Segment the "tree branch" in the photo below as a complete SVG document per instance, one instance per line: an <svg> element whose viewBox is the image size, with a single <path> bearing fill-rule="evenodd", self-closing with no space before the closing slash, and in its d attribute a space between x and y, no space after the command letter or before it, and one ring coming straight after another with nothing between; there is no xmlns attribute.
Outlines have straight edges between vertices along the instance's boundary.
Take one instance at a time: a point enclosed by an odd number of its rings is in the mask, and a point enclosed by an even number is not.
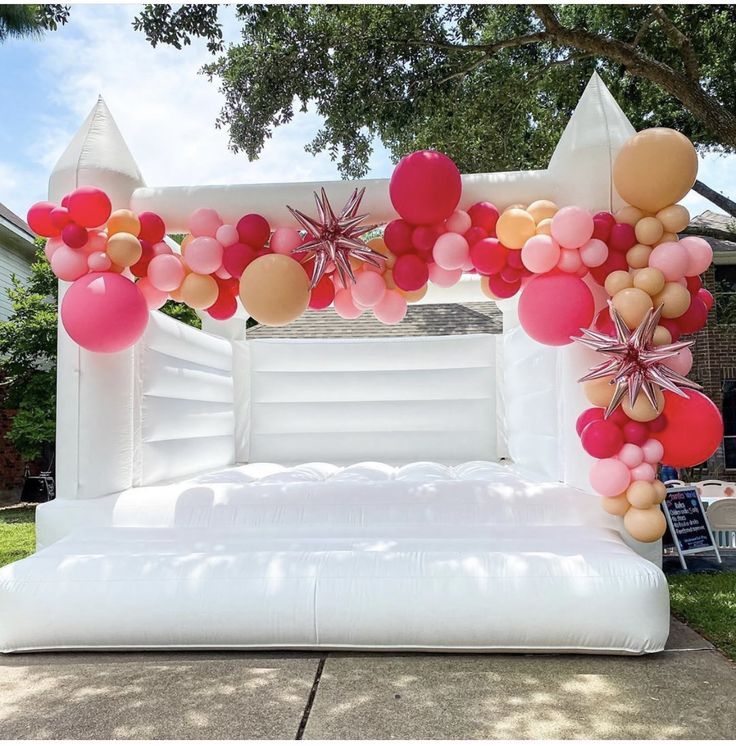
<svg viewBox="0 0 736 746"><path fill-rule="evenodd" d="M736 202L730 199L724 195L716 191L697 179L691 189L697 193L709 200L709 201L722 209L731 216L736 217Z"/></svg>
<svg viewBox="0 0 736 746"><path fill-rule="evenodd" d="M699 62L689 39L673 22L669 17L661 5L657 5L652 9L651 13L655 16L662 26L665 34L679 52L683 60L687 75L694 81L699 81Z"/></svg>

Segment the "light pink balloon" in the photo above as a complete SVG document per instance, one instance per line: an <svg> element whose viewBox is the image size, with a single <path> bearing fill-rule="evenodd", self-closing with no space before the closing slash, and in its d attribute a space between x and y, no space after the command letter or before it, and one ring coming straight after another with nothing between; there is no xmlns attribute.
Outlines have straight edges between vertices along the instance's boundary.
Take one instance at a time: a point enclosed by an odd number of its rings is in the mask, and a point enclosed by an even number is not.
<svg viewBox="0 0 736 746"><path fill-rule="evenodd" d="M655 480L656 472L654 468L650 463L645 462L633 468L630 473L631 481L645 481L650 482Z"/></svg>
<svg viewBox="0 0 736 746"><path fill-rule="evenodd" d="M525 267L531 271L538 274L542 274L551 270L555 267L560 259L560 248L558 243L550 236L542 234L533 236L527 240L521 250L521 260Z"/></svg>
<svg viewBox="0 0 736 746"><path fill-rule="evenodd" d="M105 252L107 241L107 234L102 231L94 231L92 230L88 232L88 240L83 249L86 253L90 254L98 252Z"/></svg>
<svg viewBox="0 0 736 746"><path fill-rule="evenodd" d="M658 439L651 438L646 441L642 447L644 458L649 464L656 464L660 462L664 455L664 448L662 444Z"/></svg>
<svg viewBox="0 0 736 746"><path fill-rule="evenodd" d="M219 278L224 279L228 279L232 277L232 276L224 267L220 267L215 273L215 275Z"/></svg>
<svg viewBox="0 0 736 746"><path fill-rule="evenodd" d="M434 263L428 266L429 276L429 280L435 285L442 288L447 288L453 286L461 279L463 272L462 268L447 270Z"/></svg>
<svg viewBox="0 0 736 746"><path fill-rule="evenodd" d="M174 253L172 249L169 245L162 241L153 244L152 249L154 256L166 254L172 254Z"/></svg>
<svg viewBox="0 0 736 746"><path fill-rule="evenodd" d="M222 225L222 221L219 215L214 209L206 208L200 208L191 214L188 221L188 228L194 237L206 236L214 238L217 232L218 228Z"/></svg>
<svg viewBox="0 0 736 746"><path fill-rule="evenodd" d="M141 278L136 284L139 289L145 298L147 306L149 310L155 310L163 306L168 298L168 294L159 290L151 284L147 278Z"/></svg>
<svg viewBox="0 0 736 746"><path fill-rule="evenodd" d="M353 301L351 293L349 289L341 289L336 292L334 300L334 308L336 313L343 319L356 319L364 312L363 309L357 307Z"/></svg>
<svg viewBox="0 0 736 746"><path fill-rule="evenodd" d="M551 235L562 247L571 249L581 247L593 236L594 224L592 215L586 210L574 206L562 207L553 217L551 225Z"/></svg>
<svg viewBox="0 0 736 746"><path fill-rule="evenodd" d="M376 319L387 325L394 325L400 323L405 317L407 310L407 301L401 294L394 290L387 290L384 295L381 301L374 306L373 312Z"/></svg>
<svg viewBox="0 0 736 746"><path fill-rule="evenodd" d="M88 255L87 262L89 270L95 272L106 272L111 268L112 263L108 255L103 251L97 251Z"/></svg>
<svg viewBox="0 0 736 746"><path fill-rule="evenodd" d="M163 292L170 292L179 288L184 280L185 274L185 269L179 257L172 254L164 254L153 257L148 265L147 276L152 286Z"/></svg>
<svg viewBox="0 0 736 746"><path fill-rule="evenodd" d="M580 252L576 249L561 249L557 266L561 271L572 274L580 273L584 269L587 274L587 269L583 264L580 256Z"/></svg>
<svg viewBox="0 0 736 746"><path fill-rule="evenodd" d="M65 245L60 237L55 237L47 239L44 249L44 252L50 263L52 257L55 252L59 247Z"/></svg>
<svg viewBox="0 0 736 746"><path fill-rule="evenodd" d="M704 273L713 261L713 251L711 246L705 239L695 236L687 236L679 241L680 245L686 249L688 256L688 264L684 275L691 277Z"/></svg>
<svg viewBox="0 0 736 746"><path fill-rule="evenodd" d="M235 226L227 224L223 224L216 230L215 237L220 244L224 247L232 245L239 242L239 235Z"/></svg>
<svg viewBox="0 0 736 746"><path fill-rule="evenodd" d="M644 462L644 453L640 447L632 443L625 443L622 447L617 456L617 458L629 468L633 468Z"/></svg>
<svg viewBox="0 0 736 746"><path fill-rule="evenodd" d="M665 242L655 247L650 254L648 262L649 266L660 270L664 274L666 281L678 281L685 275L690 261L688 252L684 246L679 242Z"/></svg>
<svg viewBox="0 0 736 746"><path fill-rule="evenodd" d="M300 246L302 242L300 234L296 229L290 228L277 228L272 234L269 245L272 251L279 254L290 254L292 250Z"/></svg>
<svg viewBox="0 0 736 746"><path fill-rule="evenodd" d="M618 495L625 491L629 485L631 480L631 474L629 468L620 461L614 458L600 459L591 467L590 474L590 482L593 489L600 494L604 496L611 497Z"/></svg>
<svg viewBox="0 0 736 746"><path fill-rule="evenodd" d="M607 260L609 251L607 246L601 239L592 238L579 249L580 257L584 265L590 268L601 266Z"/></svg>
<svg viewBox="0 0 736 746"><path fill-rule="evenodd" d="M352 290L353 301L365 307L373 307L381 300L386 292L386 285L382 276L374 272L364 272L357 273Z"/></svg>
<svg viewBox="0 0 736 746"><path fill-rule="evenodd" d="M462 269L469 256L469 247L467 241L462 235L452 232L448 232L438 237L433 248L433 256L435 263L445 270L453 270Z"/></svg>
<svg viewBox="0 0 736 746"><path fill-rule="evenodd" d="M72 249L65 245L60 245L54 252L50 261L51 267L54 273L59 279L67 281L73 281L78 279L87 273L89 269L87 260L88 256L84 251Z"/></svg>
<svg viewBox="0 0 736 746"><path fill-rule="evenodd" d="M690 348L684 348L671 357L664 359L661 363L683 376L687 376L691 371L693 364L693 357Z"/></svg>
<svg viewBox="0 0 736 746"><path fill-rule="evenodd" d="M222 265L223 253L223 247L216 239L208 236L202 236L196 238L189 242L184 250L184 258L187 265L195 272L199 274L209 274L214 272Z"/></svg>
<svg viewBox="0 0 736 746"><path fill-rule="evenodd" d="M472 220L467 212L460 210L455 210L446 223L446 231L463 234L471 228L472 224Z"/></svg>

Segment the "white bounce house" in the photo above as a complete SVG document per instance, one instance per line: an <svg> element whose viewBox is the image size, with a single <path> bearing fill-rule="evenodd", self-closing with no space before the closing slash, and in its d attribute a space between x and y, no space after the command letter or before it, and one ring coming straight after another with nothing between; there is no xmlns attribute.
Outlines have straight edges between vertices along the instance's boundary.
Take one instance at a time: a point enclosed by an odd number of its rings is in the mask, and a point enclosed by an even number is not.
<svg viewBox="0 0 736 746"><path fill-rule="evenodd" d="M587 405L577 379L590 367L593 353L580 346L548 347L531 340L519 326L513 299L502 302L504 334L419 338L308 340L247 339L243 312L225 323L206 318L202 332L154 311L142 340L126 351L102 356L80 348L59 328L57 450L57 499L37 508L37 554L0 570L0 648L6 652L78 649L243 648L617 653L638 654L662 651L669 632L668 588L659 564L661 543L641 544L627 536L620 518L604 513L585 476L592 462L575 435L575 419ZM181 231L192 208L207 204L232 221L246 208L281 224L294 224L285 203L308 211L314 189L322 186L338 204L357 186L367 186L364 207L376 222L392 218L387 181L148 188L101 99L55 167L50 180L50 199L57 200L81 183L102 187L114 205L162 215L170 232ZM545 197L595 210L620 208L611 175L613 158L634 130L601 81L593 76L546 170L463 176L463 204L485 199L501 206ZM485 300L472 279L445 290L433 287L422 302Z"/></svg>

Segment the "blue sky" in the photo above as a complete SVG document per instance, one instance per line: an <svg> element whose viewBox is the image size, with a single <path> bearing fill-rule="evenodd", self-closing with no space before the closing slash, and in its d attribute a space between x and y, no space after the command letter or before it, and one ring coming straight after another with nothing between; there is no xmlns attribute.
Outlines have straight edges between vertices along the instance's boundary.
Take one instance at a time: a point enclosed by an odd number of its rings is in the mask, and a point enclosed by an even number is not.
<svg viewBox="0 0 736 746"><path fill-rule="evenodd" d="M325 153L315 157L303 150L319 128L320 118L312 112L297 115L291 124L277 129L257 161L251 164L243 154L235 155L227 149L227 133L213 126L223 101L215 85L196 72L210 57L203 43L196 43L180 51L167 47L150 48L142 33L135 33L130 24L138 6L122 5L73 5L70 23L40 40L12 40L0 45L0 201L22 216L31 203L45 198L48 176L56 160L94 104L99 93L103 95L149 185L180 185L204 183L249 183L339 179L336 166ZM701 160L700 179L733 197L736 192L736 156L722 157L709 155ZM380 143L376 143L369 176L388 177L393 169L389 156ZM693 192L684 201L693 214L715 208ZM237 40L237 27L230 16L225 25L226 40Z"/></svg>

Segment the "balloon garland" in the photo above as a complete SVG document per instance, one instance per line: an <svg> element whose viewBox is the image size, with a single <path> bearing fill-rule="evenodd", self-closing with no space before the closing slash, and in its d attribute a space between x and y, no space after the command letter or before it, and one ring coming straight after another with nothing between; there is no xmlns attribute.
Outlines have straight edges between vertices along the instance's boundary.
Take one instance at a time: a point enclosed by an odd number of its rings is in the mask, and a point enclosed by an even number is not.
<svg viewBox="0 0 736 746"><path fill-rule="evenodd" d="M450 288L465 274L478 276L483 293L496 300L519 295L519 321L528 335L544 345L562 346L577 340L594 349L602 359L581 381L591 406L579 416L576 426L583 449L595 459L589 482L602 497L605 511L621 517L633 538L651 542L663 536L666 521L659 507L666 489L655 477L658 462L686 468L706 460L718 446L724 433L720 412L686 377L692 366L692 353L680 337L701 330L715 301L699 280L712 261L712 247L701 238L676 236L689 224L689 212L676 202L690 190L697 173L697 154L688 139L673 130L657 128L638 133L621 148L612 170L617 192L629 204L614 215L541 200L500 210L487 201L460 210L462 178L451 158L434 151L416 151L400 161L390 180L389 195L398 217L383 227L382 236L363 240L376 226L362 224L367 215L358 215L362 192L355 192L338 214L333 209L325 190L315 195L317 218L292 209L303 231L270 225L262 215L246 214L233 225L224 223L216 210L201 207L189 216L189 231L176 254L164 240L167 228L159 215L112 209L108 195L93 187L79 187L56 205L44 201L29 208L28 223L37 234L48 237L45 253L56 276L71 283L61 303L61 319L72 340L94 352L114 353L133 345L145 331L149 310L161 307L171 297L222 321L236 314L238 296L247 312L263 325L287 325L308 309L333 308L340 317L354 320L369 309L382 324L397 324L405 317L408 303L420 301L430 284Z"/></svg>

